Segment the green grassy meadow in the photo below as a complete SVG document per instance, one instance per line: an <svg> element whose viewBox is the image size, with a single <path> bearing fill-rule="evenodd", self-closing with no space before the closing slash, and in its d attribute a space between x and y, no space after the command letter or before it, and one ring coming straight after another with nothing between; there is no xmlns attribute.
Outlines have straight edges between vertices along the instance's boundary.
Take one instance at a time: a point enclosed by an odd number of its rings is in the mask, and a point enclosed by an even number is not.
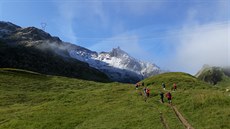
<svg viewBox="0 0 230 129"><path fill-rule="evenodd" d="M168 73L155 76L142 81L150 88L151 94L145 103L145 97L139 94L143 87L136 90L134 84L110 83L103 83L56 76L51 76L22 70L8 69L0 69L0 128L3 129L96 129L106 129L110 128L115 129L142 129L161 129L165 128L161 118L161 112L168 125L172 129L183 129L184 127L171 108L165 104L159 103L159 91L162 90L161 85L162 81L166 83L166 90L169 90L173 83L176 82L178 86L178 91L172 92L173 98L173 103L179 110L193 127L199 129L230 129L230 92L226 92L224 88L218 87L214 87L197 79L190 75L182 73ZM223 84L227 88L228 82Z"/></svg>

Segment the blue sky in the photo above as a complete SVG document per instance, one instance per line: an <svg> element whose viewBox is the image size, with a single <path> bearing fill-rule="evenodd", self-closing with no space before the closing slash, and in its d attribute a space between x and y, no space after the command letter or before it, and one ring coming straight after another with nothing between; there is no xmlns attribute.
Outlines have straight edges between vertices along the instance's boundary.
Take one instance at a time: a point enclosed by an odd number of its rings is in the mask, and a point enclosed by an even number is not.
<svg viewBox="0 0 230 129"><path fill-rule="evenodd" d="M0 0L0 21L9 21L23 27L33 26L41 28L41 23L47 23L45 30L52 35L60 37L64 41L69 42L94 50L98 52L103 51L109 51L114 47L120 46L123 50L127 51L130 55L144 61L150 61L165 69L173 71L182 71L194 74L205 64L224 66L230 65L230 36L229 32L230 10L230 0L141 0L64 0Z"/></svg>

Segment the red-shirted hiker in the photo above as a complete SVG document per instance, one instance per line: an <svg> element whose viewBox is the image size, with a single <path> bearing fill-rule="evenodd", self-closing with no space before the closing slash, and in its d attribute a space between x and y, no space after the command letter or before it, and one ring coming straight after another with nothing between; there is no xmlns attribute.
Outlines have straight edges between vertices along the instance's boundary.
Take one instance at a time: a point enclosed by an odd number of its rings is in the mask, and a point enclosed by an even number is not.
<svg viewBox="0 0 230 129"><path fill-rule="evenodd" d="M167 93L166 94L166 98L168 99L168 103L171 104L172 102L172 96L170 92L169 92Z"/></svg>
<svg viewBox="0 0 230 129"><path fill-rule="evenodd" d="M175 82L173 85L173 90L175 91L177 88L177 86Z"/></svg>

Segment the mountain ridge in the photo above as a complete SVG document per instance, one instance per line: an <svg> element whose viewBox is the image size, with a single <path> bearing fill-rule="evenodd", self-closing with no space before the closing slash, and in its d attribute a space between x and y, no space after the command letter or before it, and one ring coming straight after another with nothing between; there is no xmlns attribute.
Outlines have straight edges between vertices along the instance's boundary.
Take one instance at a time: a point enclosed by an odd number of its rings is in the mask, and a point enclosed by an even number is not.
<svg viewBox="0 0 230 129"><path fill-rule="evenodd" d="M35 27L29 27L23 28L12 23L8 22L0 22L0 37L2 41L11 45L19 44L28 47L32 47L37 48L41 50L51 50L55 53L65 58L72 58L89 64L89 66L97 69L101 71L107 75L111 80L121 82L130 82L134 83L139 81L150 76L155 75L161 73L160 69L157 65L150 63L141 61L136 59L132 57L127 53L118 47L119 48L114 48L109 52L101 52L99 53L77 45L66 42L63 42L60 38L53 36L46 32L42 30ZM10 29L7 31L5 30Z"/></svg>
<svg viewBox="0 0 230 129"><path fill-rule="evenodd" d="M211 84L215 85L222 81L226 80L224 79L230 80L230 67L222 67L214 66L204 65L201 69L195 76L199 79Z"/></svg>

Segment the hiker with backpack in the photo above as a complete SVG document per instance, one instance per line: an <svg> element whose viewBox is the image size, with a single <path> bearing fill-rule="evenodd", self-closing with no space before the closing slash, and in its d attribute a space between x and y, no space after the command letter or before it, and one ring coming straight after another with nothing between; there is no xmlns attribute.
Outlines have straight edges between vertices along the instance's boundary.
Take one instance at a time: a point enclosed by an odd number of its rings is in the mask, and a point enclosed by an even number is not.
<svg viewBox="0 0 230 129"><path fill-rule="evenodd" d="M144 87L143 90L144 96L148 95L146 93L146 87Z"/></svg>
<svg viewBox="0 0 230 129"><path fill-rule="evenodd" d="M148 88L146 88L146 94L148 98L150 95L150 89Z"/></svg>
<svg viewBox="0 0 230 129"><path fill-rule="evenodd" d="M143 87L145 85L143 81L142 84Z"/></svg>
<svg viewBox="0 0 230 129"><path fill-rule="evenodd" d="M165 91L165 87L166 87L164 82L163 84L162 82L162 87Z"/></svg>
<svg viewBox="0 0 230 129"><path fill-rule="evenodd" d="M170 92L169 92L167 93L166 94L166 98L168 99L168 103L171 104L172 102L172 96Z"/></svg>
<svg viewBox="0 0 230 129"><path fill-rule="evenodd" d="M160 96L161 102L164 103L164 94L161 90L159 94Z"/></svg>

